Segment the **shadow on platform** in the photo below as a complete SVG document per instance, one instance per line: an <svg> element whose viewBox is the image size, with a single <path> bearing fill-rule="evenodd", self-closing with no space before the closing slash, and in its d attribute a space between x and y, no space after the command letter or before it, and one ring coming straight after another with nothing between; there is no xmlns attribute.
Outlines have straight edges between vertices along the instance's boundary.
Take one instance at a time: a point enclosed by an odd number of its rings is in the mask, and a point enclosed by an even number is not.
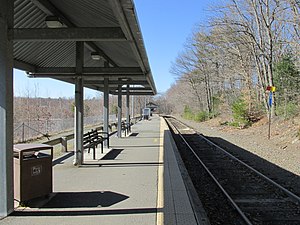
<svg viewBox="0 0 300 225"><path fill-rule="evenodd" d="M132 133L128 136L131 137L135 137L140 133Z"/></svg>
<svg viewBox="0 0 300 225"><path fill-rule="evenodd" d="M155 167L163 165L163 163L155 162L129 162L123 163L119 162L115 163L104 163L98 162L100 163L86 163L80 166L80 168L100 167L121 167L119 168L126 167Z"/></svg>
<svg viewBox="0 0 300 225"><path fill-rule="evenodd" d="M69 152L62 156L58 158L53 160L52 165L53 166L57 165L58 164L63 164L63 160L64 161L69 158L73 156L74 155L74 151L70 152Z"/></svg>
<svg viewBox="0 0 300 225"><path fill-rule="evenodd" d="M163 165L163 163L153 162L129 162L127 163L103 163L99 165L102 167L144 167L153 166L157 167L158 166Z"/></svg>
<svg viewBox="0 0 300 225"><path fill-rule="evenodd" d="M125 149L112 149L111 151L106 154L103 158L100 159L102 160L113 160L117 158L117 156Z"/></svg>
<svg viewBox="0 0 300 225"><path fill-rule="evenodd" d="M109 191L93 191L91 192L58 192L48 203L41 207L42 208L78 208L87 207L85 208L92 207L108 207L118 203L125 200L129 198L129 196L124 195L117 193Z"/></svg>

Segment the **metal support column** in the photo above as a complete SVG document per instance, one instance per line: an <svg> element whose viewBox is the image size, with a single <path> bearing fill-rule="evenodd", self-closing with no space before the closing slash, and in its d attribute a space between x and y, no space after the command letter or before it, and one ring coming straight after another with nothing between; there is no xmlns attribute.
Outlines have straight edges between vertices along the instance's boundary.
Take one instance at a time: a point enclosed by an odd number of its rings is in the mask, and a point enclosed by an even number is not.
<svg viewBox="0 0 300 225"><path fill-rule="evenodd" d="M104 102L103 107L104 105L103 112L103 131L108 133L109 135L109 128L108 130L109 120L109 82L108 78L104 78ZM106 139L104 142L104 146L109 148L108 142Z"/></svg>
<svg viewBox="0 0 300 225"><path fill-rule="evenodd" d="M14 1L6 0L0 0L0 71L0 218L4 217L11 213L14 209L13 176L13 45L12 41L8 39L8 29L13 27L13 9Z"/></svg>
<svg viewBox="0 0 300 225"><path fill-rule="evenodd" d="M83 119L84 115L83 96L84 96L83 89L83 79L81 78L76 78L75 85L75 103L74 132L74 145L75 149L74 153L74 160L73 164L76 165L81 165L83 162L83 156L84 152L83 145ZM83 58L84 52L84 43L82 42L76 42L76 72L78 75L82 74L84 57Z"/></svg>
<svg viewBox="0 0 300 225"><path fill-rule="evenodd" d="M75 121L74 128L74 144L75 148L74 155L74 160L73 164L76 166L78 165L82 165L83 161L83 81L80 77L76 79L75 88L75 114L74 123Z"/></svg>
<svg viewBox="0 0 300 225"><path fill-rule="evenodd" d="M130 100L129 96L130 98L129 93L129 85L127 85L126 92L126 121L129 126L130 124L130 113L129 106Z"/></svg>
<svg viewBox="0 0 300 225"><path fill-rule="evenodd" d="M134 95L132 95L131 98L131 117L133 118L135 116L134 109L135 105L134 104Z"/></svg>
<svg viewBox="0 0 300 225"><path fill-rule="evenodd" d="M118 85L118 126L117 135L120 139L122 136L121 124L122 122L122 85Z"/></svg>

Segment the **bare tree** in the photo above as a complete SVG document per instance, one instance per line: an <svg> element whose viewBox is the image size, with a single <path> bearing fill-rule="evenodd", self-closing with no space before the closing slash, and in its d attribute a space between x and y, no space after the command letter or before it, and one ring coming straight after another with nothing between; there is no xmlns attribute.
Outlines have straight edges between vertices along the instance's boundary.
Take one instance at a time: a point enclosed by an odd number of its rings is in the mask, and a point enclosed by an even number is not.
<svg viewBox="0 0 300 225"><path fill-rule="evenodd" d="M178 99L183 99L182 105L186 104L190 101L177 94L176 89L182 86L187 86L192 94L190 96L193 106L197 105L196 110L203 110L205 107L209 113L214 110L214 96L226 96L228 102L232 101L232 96L243 97L248 103L248 112L250 115L257 105L263 103L266 112L269 112L270 107L268 103L268 98L266 91L266 86L274 86L274 66L288 53L294 55L296 59L295 65L299 67L299 52L300 48L299 37L299 0L227 0L225 5L220 6L211 20L209 27L205 26L200 27L192 36L186 44L183 51L179 54L172 66L171 71L176 76L178 80L170 90L166 93L165 98L169 100L170 93L173 93L178 104ZM273 103L276 103L276 96L273 94Z"/></svg>

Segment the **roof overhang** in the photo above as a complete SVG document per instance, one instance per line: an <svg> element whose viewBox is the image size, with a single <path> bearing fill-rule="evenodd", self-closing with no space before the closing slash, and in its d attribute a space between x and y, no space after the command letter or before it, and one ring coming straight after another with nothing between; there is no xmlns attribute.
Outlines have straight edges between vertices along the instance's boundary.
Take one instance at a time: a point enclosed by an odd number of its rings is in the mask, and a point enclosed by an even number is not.
<svg viewBox="0 0 300 225"><path fill-rule="evenodd" d="M62 0L14 0L14 28L9 31L9 38L14 41L14 67L26 71L30 77L46 77L72 83L78 78L82 78L84 86L96 90L103 91L105 78L109 79L109 89L111 94L118 94L118 85L127 85L130 89L129 93L135 95L156 95L156 90L137 18L132 0ZM48 17L57 18L60 28L48 28L46 22ZM91 57L95 52L98 56L96 60Z"/></svg>

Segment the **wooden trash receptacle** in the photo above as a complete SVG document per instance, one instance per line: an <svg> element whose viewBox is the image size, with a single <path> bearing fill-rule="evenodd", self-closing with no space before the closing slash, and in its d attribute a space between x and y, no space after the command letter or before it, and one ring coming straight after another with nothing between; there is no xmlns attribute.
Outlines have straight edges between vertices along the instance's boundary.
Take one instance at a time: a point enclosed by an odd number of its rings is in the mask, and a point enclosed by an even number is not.
<svg viewBox="0 0 300 225"><path fill-rule="evenodd" d="M38 197L46 196L53 192L52 170L53 148L52 146L43 144L15 144L14 147L14 198L21 202L25 202L31 199Z"/></svg>

